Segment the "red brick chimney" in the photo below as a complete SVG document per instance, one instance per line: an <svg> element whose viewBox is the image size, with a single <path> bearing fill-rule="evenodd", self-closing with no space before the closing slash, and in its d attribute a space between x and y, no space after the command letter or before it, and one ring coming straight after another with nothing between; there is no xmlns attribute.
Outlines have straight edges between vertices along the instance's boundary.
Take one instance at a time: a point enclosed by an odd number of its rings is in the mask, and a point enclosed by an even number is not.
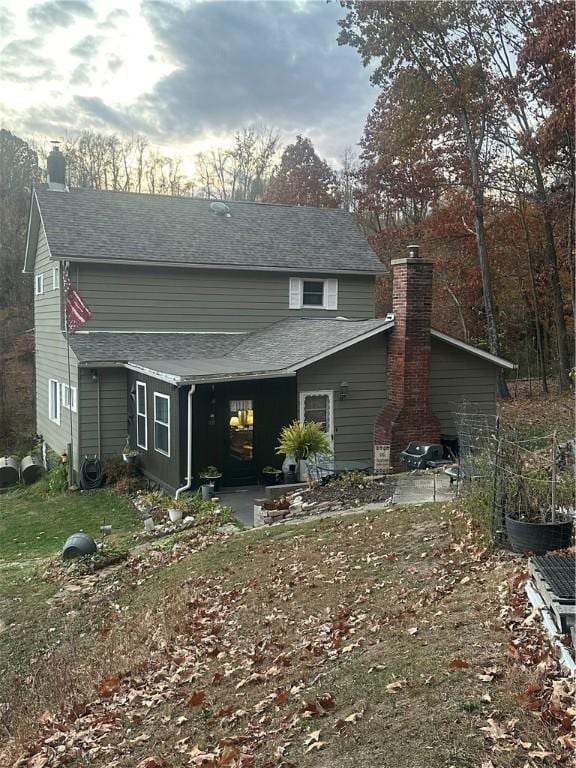
<svg viewBox="0 0 576 768"><path fill-rule="evenodd" d="M431 350L430 331L432 296L432 262L419 258L419 246L412 244L409 248L409 257L392 261L394 327L388 339L388 403L376 419L374 435L375 469L379 472L393 471L400 468L399 453L413 440L439 443L440 439L440 425L429 404L429 387Z"/></svg>

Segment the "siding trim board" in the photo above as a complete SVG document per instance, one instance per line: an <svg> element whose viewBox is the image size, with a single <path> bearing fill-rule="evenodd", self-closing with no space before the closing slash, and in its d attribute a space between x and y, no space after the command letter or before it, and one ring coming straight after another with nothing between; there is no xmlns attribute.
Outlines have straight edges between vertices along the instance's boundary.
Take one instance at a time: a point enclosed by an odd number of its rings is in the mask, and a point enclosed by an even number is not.
<svg viewBox="0 0 576 768"><path fill-rule="evenodd" d="M97 264L127 265L157 267L160 263L162 267L173 268L198 269L267 272L281 272L286 273L287 269L285 266L280 267L264 265L242 265L223 263L198 263L162 262L147 260L105 258L91 259L82 257L73 257L66 255L57 259L76 263ZM329 269L332 274L354 275L372 277L383 274L384 270L365 270L343 269ZM298 266L296 271L308 274L318 274L317 267L310 268Z"/></svg>
<svg viewBox="0 0 576 768"><path fill-rule="evenodd" d="M512 370L516 368L517 366L509 361L466 343L456 338L435 330L431 329L430 333L434 337L474 355L482 358L498 366Z"/></svg>

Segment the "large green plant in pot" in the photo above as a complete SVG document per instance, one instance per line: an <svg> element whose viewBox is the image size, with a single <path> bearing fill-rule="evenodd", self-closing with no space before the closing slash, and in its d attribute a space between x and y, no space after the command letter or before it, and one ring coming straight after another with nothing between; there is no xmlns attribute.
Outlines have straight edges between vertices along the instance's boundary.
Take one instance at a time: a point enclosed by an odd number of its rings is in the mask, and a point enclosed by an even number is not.
<svg viewBox="0 0 576 768"><path fill-rule="evenodd" d="M329 437L320 424L315 422L300 422L296 420L282 429L276 453L294 457L297 464L301 461L316 455L331 455L332 451Z"/></svg>

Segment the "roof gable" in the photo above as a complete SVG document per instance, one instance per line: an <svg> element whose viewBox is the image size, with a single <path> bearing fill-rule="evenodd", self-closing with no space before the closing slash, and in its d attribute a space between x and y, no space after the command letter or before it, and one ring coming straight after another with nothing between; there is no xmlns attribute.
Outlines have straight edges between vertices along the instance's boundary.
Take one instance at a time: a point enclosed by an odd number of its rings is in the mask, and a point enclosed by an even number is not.
<svg viewBox="0 0 576 768"><path fill-rule="evenodd" d="M36 194L53 258L74 261L100 261L125 263L217 268L365 274L373 275L383 271L383 267L363 236L352 214L344 210L238 202L229 202L230 216L217 215L210 209L210 200L106 191L82 190L60 193L39 189Z"/></svg>

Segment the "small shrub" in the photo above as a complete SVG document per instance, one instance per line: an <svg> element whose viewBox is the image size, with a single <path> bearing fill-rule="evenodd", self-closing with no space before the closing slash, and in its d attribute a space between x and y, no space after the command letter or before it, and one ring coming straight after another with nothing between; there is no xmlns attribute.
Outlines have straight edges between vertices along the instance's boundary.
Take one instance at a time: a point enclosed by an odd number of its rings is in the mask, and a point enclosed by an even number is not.
<svg viewBox="0 0 576 768"><path fill-rule="evenodd" d="M49 493L53 494L66 492L68 489L68 465L61 463L49 471L46 476L46 482Z"/></svg>
<svg viewBox="0 0 576 768"><path fill-rule="evenodd" d="M330 484L342 490L353 490L363 488L368 484L365 472L357 471L350 471L344 472L332 480Z"/></svg>
<svg viewBox="0 0 576 768"><path fill-rule="evenodd" d="M129 553L127 548L123 547L104 546L95 553L64 562L63 566L79 575L89 574L123 561L127 559Z"/></svg>
<svg viewBox="0 0 576 768"><path fill-rule="evenodd" d="M62 456L53 450L49 449L46 454L46 460L48 471L59 467L62 463Z"/></svg>
<svg viewBox="0 0 576 768"><path fill-rule="evenodd" d="M113 489L117 494L131 495L143 490L146 486L146 482L144 478L137 476L125 476L117 480L114 484Z"/></svg>
<svg viewBox="0 0 576 768"><path fill-rule="evenodd" d="M128 469L126 464L123 460L121 456L112 456L105 459L104 464L104 469L106 481L106 484L114 486L120 481L128 477Z"/></svg>

